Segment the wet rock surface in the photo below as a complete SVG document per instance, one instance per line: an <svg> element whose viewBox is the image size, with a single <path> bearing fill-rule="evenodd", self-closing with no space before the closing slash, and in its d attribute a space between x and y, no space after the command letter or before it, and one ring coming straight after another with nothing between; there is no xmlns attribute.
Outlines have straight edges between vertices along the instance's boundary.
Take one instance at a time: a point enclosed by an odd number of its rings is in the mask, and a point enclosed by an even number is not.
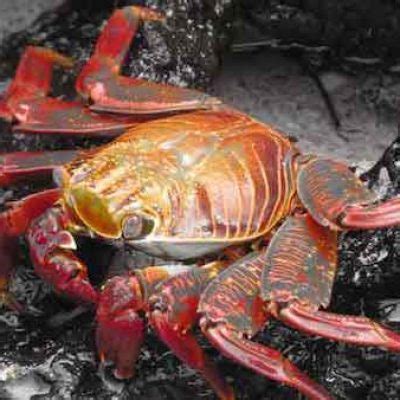
<svg viewBox="0 0 400 400"><path fill-rule="evenodd" d="M4 310L0 311L0 399L35 399L213 399L214 395L205 383L194 372L183 366L149 330L144 348L139 361L136 378L125 383L113 379L109 369L99 371L94 344L94 321L92 312L81 314L59 328L51 327L57 315L73 312L74 307L54 294L48 286L34 275L23 238L22 238L19 263L12 285L12 290L20 300L38 312L39 316L20 316ZM400 397L399 377L400 356L372 348L358 348L304 335L273 320L255 339L278 349L316 380L328 388L337 399L396 399ZM340 239L340 262L330 311L343 314L366 315L400 330L400 284L400 230L392 228L376 231L346 233ZM198 38L206 50L203 56L194 40L186 44L179 39L188 34L187 28L181 28L180 36L165 36L160 33L165 28L150 24L141 35L128 61L126 73L183 85L207 85L215 70L218 58L218 40ZM50 14L26 32L16 35L0 49L2 85L6 86L21 52L27 43L50 46L73 56L82 64L87 58L93 42L103 21L109 13L100 8L94 11L89 4L87 13L67 13L62 16ZM233 386L239 399L283 400L301 398L295 391L259 376L223 358L199 335L200 340ZM400 142L394 142L377 166L362 176L384 197L396 196L400 191ZM101 143L84 139L12 135L8 126L3 124L1 142L4 151L83 147ZM81 255L88 264L97 266L92 275L94 280L101 281L109 264L117 264L115 252L112 248L83 239L80 243ZM1 191L1 203L39 189L41 185L26 185ZM73 71L59 80L54 93L64 93L77 71ZM224 12L229 2L203 2L214 13ZM174 14L181 12L185 21L190 14L195 19L200 17L193 9L180 9L171 1ZM206 38L219 30L215 25L208 25L206 18L201 33ZM145 256L134 253L134 266L142 265ZM304 111L304 131L311 115ZM152 2L154 6L163 8L167 2ZM281 83L286 78L282 73L278 79ZM330 123L321 118L321 124ZM287 114L287 122L293 115ZM319 119L311 116L313 122Z"/></svg>

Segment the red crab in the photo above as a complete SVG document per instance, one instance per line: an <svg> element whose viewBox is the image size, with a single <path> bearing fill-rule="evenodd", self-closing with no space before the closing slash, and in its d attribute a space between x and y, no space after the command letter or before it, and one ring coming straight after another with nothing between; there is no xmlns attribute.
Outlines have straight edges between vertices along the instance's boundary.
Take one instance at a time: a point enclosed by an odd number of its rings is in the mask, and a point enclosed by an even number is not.
<svg viewBox="0 0 400 400"><path fill-rule="evenodd" d="M124 133L108 144L92 150L79 152L19 153L2 155L1 179L4 184L53 172L59 188L32 195L16 203L0 216L3 298L12 305L5 289L12 262L7 247L15 236L25 232L36 272L61 293L78 302L97 306L97 343L100 359L115 363L115 374L122 378L131 377L143 337L144 323L139 314L145 312L154 330L180 359L203 375L221 399L234 399L233 391L203 352L191 330L197 322L208 340L227 357L267 377L295 388L311 399L331 399L330 394L274 349L251 341L251 337L264 328L270 318L276 318L301 331L349 343L380 346L392 351L400 351L400 335L366 318L333 314L321 310L329 305L337 260L337 234L343 230L376 228L400 224L400 198L381 202L342 163L315 156L303 156L284 135L274 129L222 104L216 99L198 92L119 76L120 66L140 19L161 20L160 14L144 8L128 7L115 12L101 34L92 57L79 76L76 87L90 108L79 102L69 103L46 97L51 82L51 68L54 61L69 66L69 60L49 50L28 48L20 64L15 79L2 99L2 116L15 122L15 129L30 132L57 132L95 135ZM171 266L152 266L110 279L99 289L93 287L88 278L86 265L75 255L76 246L72 233L87 235L115 244L125 243L150 254L171 259ZM198 267L176 265L178 260L209 260ZM139 124L138 114L146 114L146 121Z"/></svg>

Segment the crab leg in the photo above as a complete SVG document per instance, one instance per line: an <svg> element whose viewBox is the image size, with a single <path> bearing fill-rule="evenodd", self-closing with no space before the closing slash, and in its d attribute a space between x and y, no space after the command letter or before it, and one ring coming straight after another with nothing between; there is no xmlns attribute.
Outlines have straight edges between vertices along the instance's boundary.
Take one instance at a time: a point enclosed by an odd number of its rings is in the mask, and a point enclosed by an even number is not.
<svg viewBox="0 0 400 400"><path fill-rule="evenodd" d="M332 397L325 390L310 379L307 375L302 372L292 363L287 359L284 358L280 352L276 350L245 339L241 333L235 330L229 329L225 324L221 324L215 327L206 329L203 331L212 344L218 349L227 357L269 378L297 389L310 399L327 400L332 400Z"/></svg>
<svg viewBox="0 0 400 400"><path fill-rule="evenodd" d="M59 189L49 189L47 190L29 195L20 200L10 203L11 207L9 210L0 213L0 227L1 233L10 237L15 237L24 234L32 221L53 205L60 197L61 193Z"/></svg>
<svg viewBox="0 0 400 400"><path fill-rule="evenodd" d="M60 193L58 189L53 189L33 194L13 203L10 209L0 214L0 304L4 305L17 311L22 311L22 307L8 292L8 282L14 267L14 261L17 245L17 237L25 232L31 221L42 213L56 201L58 200Z"/></svg>
<svg viewBox="0 0 400 400"><path fill-rule="evenodd" d="M197 319L196 307L200 288L198 284L201 280L202 285L228 263L235 259L244 252L239 247L225 250L225 261L198 267L179 265L153 266L131 272L125 276L117 276L108 280L101 291L97 309L97 326L96 339L99 356L102 361L112 361L116 367L114 373L118 378L128 378L133 376L135 363L143 340L144 323L137 313L148 312L154 308L150 316L157 331L166 336L166 342L174 337L183 339L179 348L179 341L171 347L177 349L178 355L182 353L181 347L190 350L183 358L190 358L195 363L196 358L206 362L202 352L191 334L187 330ZM157 309L162 297L171 303L183 301L187 306L181 315L173 312L173 318L179 320L179 324L187 326L185 332L172 330L169 322L165 320L165 313ZM220 388L225 387L207 359L206 372L207 376L214 376L219 383L215 385ZM190 351L197 349L194 355L190 357ZM175 298L179 289L182 295Z"/></svg>
<svg viewBox="0 0 400 400"><path fill-rule="evenodd" d="M54 169L61 165L65 164L77 157L78 151L68 150L61 150L59 151L31 152L21 152L7 153L0 155L0 186L4 186L16 183L22 181L30 181L34 178L41 179L51 177Z"/></svg>
<svg viewBox="0 0 400 400"><path fill-rule="evenodd" d="M378 196L367 188L344 164L335 161L313 157L299 157L299 172L297 186L299 197L303 204L315 220L324 226L328 226L332 229L367 229L380 228L400 224L400 198L391 199L380 203Z"/></svg>
<svg viewBox="0 0 400 400"><path fill-rule="evenodd" d="M4 95L3 100L8 104L11 109L15 107L18 109L19 103L21 100L33 97L33 98L46 97L51 89L52 72L54 65L59 65L65 68L73 68L73 60L56 52L56 51L42 47L28 46L25 50L21 58L14 78ZM10 120L14 115L8 115Z"/></svg>
<svg viewBox="0 0 400 400"><path fill-rule="evenodd" d="M220 104L219 100L198 91L164 84L151 82L142 79L119 76L120 70L131 42L137 31L141 20L146 21L163 21L165 16L155 11L147 8L136 6L129 6L115 11L107 23L98 39L93 55L81 71L76 83L76 91L92 102L92 109L125 114L151 114L177 111L209 108L216 104Z"/></svg>
<svg viewBox="0 0 400 400"><path fill-rule="evenodd" d="M316 310L298 303L294 303L282 309L279 314L279 319L285 323L295 328L307 333L324 337L330 339L358 345L373 346L378 346L391 351L400 352L400 335L368 318L346 315L338 315L323 311L316 311Z"/></svg>
<svg viewBox="0 0 400 400"><path fill-rule="evenodd" d="M85 107L79 102L68 102L55 98L47 97L51 87L54 64L69 68L73 66L72 60L52 50L39 47L28 46L19 63L15 77L9 87L0 99L0 117L10 122L17 121L13 130L30 133L51 133L108 136L113 137L138 122L133 118L104 116L94 113Z"/></svg>
<svg viewBox="0 0 400 400"><path fill-rule="evenodd" d="M206 379L216 392L220 399L233 399L234 395L232 389L219 373L216 367L206 355L193 334L190 330L198 319L197 307L201 293L209 282L222 270L226 268L226 264L222 262L215 262L203 267L188 271L169 280L160 285L157 292L150 300L150 313L149 320L158 335L176 355L180 359L190 367L196 370Z"/></svg>
<svg viewBox="0 0 400 400"><path fill-rule="evenodd" d="M107 362L113 362L115 366L114 375L120 379L133 377L135 365L144 337L144 322L138 313L148 311L148 299L155 291L157 285L173 276L189 271L190 267L179 265L167 265L165 266L153 266L132 272L125 276L117 276L108 280L104 286L100 295L97 311L96 343L100 359Z"/></svg>
<svg viewBox="0 0 400 400"><path fill-rule="evenodd" d="M327 400L332 398L327 391L311 379L277 351L266 346L252 342L245 337L253 337L265 325L269 318L268 311L259 295L259 285L261 274L267 259L267 255L265 251L252 254L233 264L210 283L202 295L198 310L203 316L199 322L203 332L213 345L227 357L271 379L281 382L298 390L310 399L317 400Z"/></svg>
<svg viewBox="0 0 400 400"><path fill-rule="evenodd" d="M335 233L318 225L307 215L299 215L288 219L279 229L270 244L266 257L266 266L263 271L261 281L261 295L265 301L270 302L269 309L276 317L291 326L305 332L322 336L331 339L362 345L368 345L379 346L394 351L400 351L400 335L365 317L332 314L318 309L329 305L336 265L336 237Z"/></svg>

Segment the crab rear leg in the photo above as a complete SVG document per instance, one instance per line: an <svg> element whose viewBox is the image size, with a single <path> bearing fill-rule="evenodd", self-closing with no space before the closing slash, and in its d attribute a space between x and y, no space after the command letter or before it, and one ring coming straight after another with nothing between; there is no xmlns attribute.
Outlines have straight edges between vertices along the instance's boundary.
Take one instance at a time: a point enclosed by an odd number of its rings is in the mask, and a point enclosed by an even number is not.
<svg viewBox="0 0 400 400"><path fill-rule="evenodd" d="M69 58L60 54L53 50L40 47L28 46L25 50L20 60L13 80L8 88L2 97L2 103L8 105L9 113L1 117L10 121L14 117L18 118L20 112L23 119L23 107L20 107L21 101L31 98L45 98L48 94L51 88L52 72L54 65L59 65L65 68L73 68L73 61Z"/></svg>
<svg viewBox="0 0 400 400"><path fill-rule="evenodd" d="M346 315L338 315L333 313L322 311L318 311L311 307L303 305L299 303L294 303L280 310L278 318L290 326L303 332L324 337L330 339L351 344L370 346L378 346L386 349L390 351L400 352L400 335L368 318Z"/></svg>
<svg viewBox="0 0 400 400"><path fill-rule="evenodd" d="M325 389L312 380L279 352L266 346L253 342L248 339L257 333L267 322L269 318L269 312L259 294L259 285L262 271L266 262L266 251L253 253L232 265L211 282L202 295L198 310L203 315L200 324L203 332L213 345L227 357L267 377L292 387L298 390L310 399L319 400L327 400L332 398Z"/></svg>
<svg viewBox="0 0 400 400"><path fill-rule="evenodd" d="M209 108L216 104L220 104L219 100L198 91L169 85L151 82L142 79L119 76L124 59L141 21L163 21L165 16L155 11L147 8L136 6L129 6L115 11L107 23L98 39L93 55L81 71L76 83L76 91L92 102L92 109L125 114L150 114Z"/></svg>
<svg viewBox="0 0 400 400"><path fill-rule="evenodd" d="M298 159L299 172L297 182L297 189L300 200L314 219L322 225L336 230L347 229L369 229L380 228L400 224L400 198L391 199L380 203L378 196L367 188L349 169L346 165L332 160L305 156Z"/></svg>
<svg viewBox="0 0 400 400"><path fill-rule="evenodd" d="M273 302L274 306L270 308L276 317L291 326L302 331L335 340L361 345L379 346L392 351L400 351L400 335L381 325L365 317L338 315L323 311L317 311L321 307L327 307L329 304L336 266L336 252L337 244L335 233L318 225L307 214L290 218L282 225L272 240L267 253L266 266L263 271L261 282L261 295L265 301Z"/></svg>
<svg viewBox="0 0 400 400"><path fill-rule="evenodd" d="M79 102L68 102L60 99L47 97L51 88L53 71L55 64L69 69L73 64L72 60L52 50L40 47L28 46L20 61L14 78L9 87L0 99L0 118L10 122L15 122L13 130L28 133L52 133L106 136L115 136L122 132L128 127L135 125L138 121L133 118L104 116L96 114L85 107Z"/></svg>

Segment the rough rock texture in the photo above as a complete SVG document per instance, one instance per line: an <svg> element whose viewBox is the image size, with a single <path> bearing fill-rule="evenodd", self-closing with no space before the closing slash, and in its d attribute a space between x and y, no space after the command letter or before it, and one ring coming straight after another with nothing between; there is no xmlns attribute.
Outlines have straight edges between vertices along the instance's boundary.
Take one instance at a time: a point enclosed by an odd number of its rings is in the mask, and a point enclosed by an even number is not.
<svg viewBox="0 0 400 400"><path fill-rule="evenodd" d="M11 34L25 30L40 16L45 12L50 10L54 10L66 0L37 0L33 1L27 0L2 0L0 4L0 42L6 40L9 36Z"/></svg>
<svg viewBox="0 0 400 400"><path fill-rule="evenodd" d="M132 51L126 61L124 73L183 86L191 85L204 86L215 73L218 65L218 51L226 41L227 28L231 7L231 1L215 0L204 2L183 2L172 0L164 1L150 0L143 2L125 0L116 2L119 7L134 4L143 4L164 12L167 17L166 23L146 23L132 46ZM94 2L87 0L82 2L70 0L65 2L64 6L52 12L45 13L28 29L10 36L0 45L0 57L3 61L2 76L9 74L15 66L24 47L28 44L50 47L70 56L78 61L77 69L89 56L94 42L98 35L103 23L117 5L110 1ZM71 84L76 69L67 83Z"/></svg>

